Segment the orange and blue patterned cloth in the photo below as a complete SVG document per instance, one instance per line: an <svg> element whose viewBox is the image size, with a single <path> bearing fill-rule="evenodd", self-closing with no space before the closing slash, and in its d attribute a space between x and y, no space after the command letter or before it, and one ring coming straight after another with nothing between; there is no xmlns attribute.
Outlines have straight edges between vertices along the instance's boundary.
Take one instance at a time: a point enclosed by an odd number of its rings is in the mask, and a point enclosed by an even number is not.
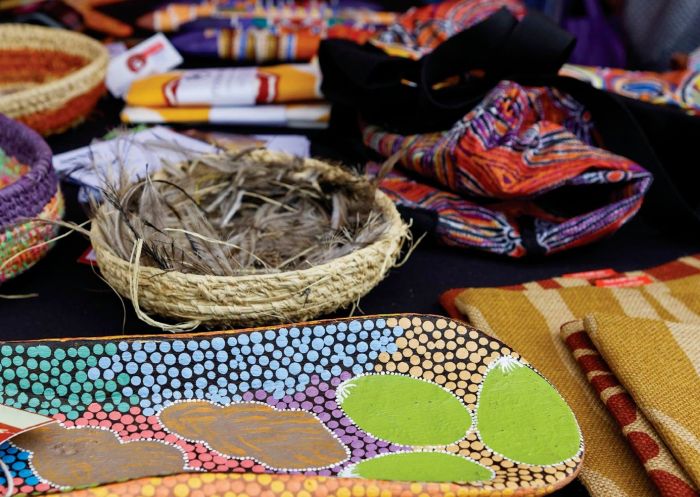
<svg viewBox="0 0 700 497"><path fill-rule="evenodd" d="M428 210L437 214L436 234L447 245L470 247L514 257L530 254L550 254L591 242L616 231L639 210L644 196L652 181L652 175L636 163L595 146L595 131L590 115L582 105L570 96L554 88L526 87L504 80L494 88L482 102L447 131L405 136L389 132L376 126L365 126L363 132L364 143L386 158L398 153L400 166L432 184L419 182L397 169L381 180L380 187L401 206Z"/></svg>

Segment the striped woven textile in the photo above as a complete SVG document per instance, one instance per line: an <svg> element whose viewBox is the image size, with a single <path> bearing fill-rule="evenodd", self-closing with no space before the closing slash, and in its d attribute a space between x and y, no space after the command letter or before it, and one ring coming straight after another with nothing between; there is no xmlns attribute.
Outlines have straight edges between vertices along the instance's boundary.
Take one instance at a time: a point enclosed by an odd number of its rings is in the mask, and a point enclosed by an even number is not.
<svg viewBox="0 0 700 497"><path fill-rule="evenodd" d="M651 183L651 174L635 163L592 145L593 124L584 107L571 97L552 88L529 88L504 80L476 107L448 131L408 136L391 133L376 126L364 126L364 143L386 158L398 154L401 166L427 179L438 186L417 183L398 171L381 181L381 188L398 203L408 207L426 209L438 213L437 235L447 244L475 248L519 258L529 252L550 254L594 241L617 230L637 212Z"/></svg>
<svg viewBox="0 0 700 497"><path fill-rule="evenodd" d="M475 326L509 343L528 357L534 366L547 375L572 407L582 428L586 445L587 455L580 478L593 496L634 496L657 495L659 491L667 495L695 495L697 482L693 480L694 460L678 454L657 429L657 438L665 441L669 451L651 458L647 452L640 457L641 446L630 443L629 429L621 431L619 422L589 383L592 376L584 374L576 359L582 352L572 353L560 336L560 327L590 315L613 314L619 319L653 319L655 323L666 321L694 321L700 324L700 298L696 297L700 288L700 255L687 257L643 272L626 273L630 277L644 276L651 283L633 288L597 287L587 280L564 278L529 283L504 289L474 288L449 290L442 295L441 302L453 317L465 319ZM635 374L625 369L626 376L617 378L629 389L629 378ZM662 353L648 359L670 364ZM640 382L651 380L647 377L640 377L634 383L636 389ZM698 404L688 396L687 401L697 410ZM565 330L565 336L570 337L573 333L570 325ZM692 433L698 426L694 423L687 431ZM670 488L687 493L668 493ZM653 470L665 472L660 477ZM675 459L677 465L667 464ZM622 342L636 341L623 338Z"/></svg>

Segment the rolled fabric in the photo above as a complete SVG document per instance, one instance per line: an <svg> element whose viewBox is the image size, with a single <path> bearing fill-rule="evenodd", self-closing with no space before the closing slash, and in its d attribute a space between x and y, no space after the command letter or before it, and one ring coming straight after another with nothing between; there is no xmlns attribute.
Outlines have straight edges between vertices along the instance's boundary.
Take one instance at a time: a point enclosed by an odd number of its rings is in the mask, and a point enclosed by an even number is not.
<svg viewBox="0 0 700 497"><path fill-rule="evenodd" d="M327 128L330 116L330 105L322 103L315 104L278 105L227 107L184 107L172 108L164 107L160 108L152 107L126 107L121 114L121 121L127 123L209 123L254 126L287 127L291 128L320 129Z"/></svg>
<svg viewBox="0 0 700 497"><path fill-rule="evenodd" d="M163 107L228 106L236 106L321 100L320 84L321 76L317 63L290 64L267 67L250 67L184 70L149 76L136 81L131 86L125 97L128 106Z"/></svg>

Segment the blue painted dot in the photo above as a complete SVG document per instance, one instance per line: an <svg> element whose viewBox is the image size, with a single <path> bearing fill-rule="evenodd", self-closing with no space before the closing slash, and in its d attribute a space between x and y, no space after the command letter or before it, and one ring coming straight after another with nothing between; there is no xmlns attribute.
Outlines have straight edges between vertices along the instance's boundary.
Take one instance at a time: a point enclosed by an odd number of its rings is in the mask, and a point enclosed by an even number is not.
<svg viewBox="0 0 700 497"><path fill-rule="evenodd" d="M257 343L261 343L263 340L263 334L259 332L252 332L254 333L250 333L249 337L252 343L257 344Z"/></svg>
<svg viewBox="0 0 700 497"><path fill-rule="evenodd" d="M175 340L177 341L173 341L172 346L173 351L176 352L181 352L185 350L185 346L184 342L180 340Z"/></svg>
<svg viewBox="0 0 700 497"><path fill-rule="evenodd" d="M183 353L178 356L178 363L183 366L189 365L191 361L189 354L185 353Z"/></svg>
<svg viewBox="0 0 700 497"><path fill-rule="evenodd" d="M211 340L211 344L213 349L216 350L223 350L225 346L225 341L222 337L218 337Z"/></svg>

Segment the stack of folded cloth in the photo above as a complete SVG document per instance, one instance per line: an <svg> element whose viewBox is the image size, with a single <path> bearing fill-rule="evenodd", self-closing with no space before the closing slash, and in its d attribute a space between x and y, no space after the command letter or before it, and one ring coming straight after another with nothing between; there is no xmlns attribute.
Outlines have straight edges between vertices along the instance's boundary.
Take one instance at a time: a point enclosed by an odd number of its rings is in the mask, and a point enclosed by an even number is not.
<svg viewBox="0 0 700 497"><path fill-rule="evenodd" d="M556 386L572 407L583 430L587 456L580 478L593 496L611 495L637 497L646 495L683 496L699 495L700 482L700 339L700 255L694 255L648 270L595 281L587 279L566 277L497 289L483 288L454 289L443 294L441 301L452 316L463 319L518 349Z"/></svg>
<svg viewBox="0 0 700 497"><path fill-rule="evenodd" d="M330 110L329 105L323 102L320 90L320 73L316 63L275 65L274 66L185 70L145 77L133 83L125 97L127 105L121 115L122 121L129 123L210 123L302 128L326 128L329 118Z"/></svg>

